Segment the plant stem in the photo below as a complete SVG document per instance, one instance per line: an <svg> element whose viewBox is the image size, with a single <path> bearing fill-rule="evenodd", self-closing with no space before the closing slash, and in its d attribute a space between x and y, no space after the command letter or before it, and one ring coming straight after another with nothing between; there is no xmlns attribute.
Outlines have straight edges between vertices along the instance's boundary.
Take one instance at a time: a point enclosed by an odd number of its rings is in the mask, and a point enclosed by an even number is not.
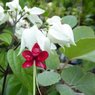
<svg viewBox="0 0 95 95"><path fill-rule="evenodd" d="M33 69L33 95L36 95L36 69L35 62L34 60Z"/></svg>
<svg viewBox="0 0 95 95"><path fill-rule="evenodd" d="M2 95L4 95L5 86L8 73L9 65L9 63L4 74L4 77L2 89Z"/></svg>
<svg viewBox="0 0 95 95"><path fill-rule="evenodd" d="M42 95L41 91L40 90L39 85L37 80L37 76L36 79L36 84L39 94Z"/></svg>

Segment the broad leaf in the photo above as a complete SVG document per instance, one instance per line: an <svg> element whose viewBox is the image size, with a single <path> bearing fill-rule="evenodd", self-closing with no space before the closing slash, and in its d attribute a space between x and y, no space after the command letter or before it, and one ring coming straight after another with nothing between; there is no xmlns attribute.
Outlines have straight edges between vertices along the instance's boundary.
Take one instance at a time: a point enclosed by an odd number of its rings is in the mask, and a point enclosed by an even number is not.
<svg viewBox="0 0 95 95"><path fill-rule="evenodd" d="M82 77L78 82L76 86L76 88L83 92L84 93L86 94L84 95L95 95L95 75L90 73L88 73Z"/></svg>
<svg viewBox="0 0 95 95"><path fill-rule="evenodd" d="M76 88L82 92L86 95L95 95L95 75L94 75L90 73L85 74L81 72L83 71L79 68L77 67L68 67L70 68L66 68L62 71L61 75L63 80L74 88Z"/></svg>
<svg viewBox="0 0 95 95"><path fill-rule="evenodd" d="M52 85L58 82L59 82L60 78L60 75L58 73L51 71L45 71L42 73L38 74L38 77L37 77L39 84L43 86L47 86Z"/></svg>
<svg viewBox="0 0 95 95"><path fill-rule="evenodd" d="M62 23L69 24L73 29L74 25L75 27L77 23L78 22L76 17L71 15L67 16L64 16L62 19Z"/></svg>
<svg viewBox="0 0 95 95"><path fill-rule="evenodd" d="M82 70L78 67L69 67L71 68L67 68L62 71L61 75L62 79L68 83L70 84L68 85L76 85L77 81L83 76L83 74Z"/></svg>
<svg viewBox="0 0 95 95"><path fill-rule="evenodd" d="M17 56L18 52L18 50L15 51L11 49L11 50L8 51L7 56L8 61L11 68L13 72L23 85L27 87L28 90L32 91L32 68L28 69L30 68L27 69L23 69L22 67L22 64L24 61L22 57L23 56L18 55L20 56ZM29 72L29 70L30 70L30 71Z"/></svg>
<svg viewBox="0 0 95 95"><path fill-rule="evenodd" d="M29 95L28 93L28 89L27 91L26 87L24 87L21 83L17 78L17 77L13 75L9 75L7 78L7 85L5 90L5 94L3 95Z"/></svg>
<svg viewBox="0 0 95 95"><path fill-rule="evenodd" d="M80 39L91 38L95 37L94 32L91 27L83 26L79 26L77 27L72 31L74 31L74 35L75 39L76 42L80 40Z"/></svg>
<svg viewBox="0 0 95 95"><path fill-rule="evenodd" d="M76 46L72 46L69 48L65 48L65 52L64 49L61 48L61 51L65 53L65 55L71 59L73 58L77 58L86 54L93 51L94 49L95 51L95 38L89 39L91 38L87 39L83 39L79 40L76 44Z"/></svg>

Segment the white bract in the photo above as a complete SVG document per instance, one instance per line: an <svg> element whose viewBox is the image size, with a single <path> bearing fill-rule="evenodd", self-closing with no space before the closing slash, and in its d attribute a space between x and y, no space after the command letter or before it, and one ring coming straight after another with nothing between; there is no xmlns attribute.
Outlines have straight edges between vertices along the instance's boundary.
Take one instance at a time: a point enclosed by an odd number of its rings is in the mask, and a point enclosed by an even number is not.
<svg viewBox="0 0 95 95"><path fill-rule="evenodd" d="M4 23L8 20L8 16L7 13L4 13L4 10L2 6L0 6L0 25Z"/></svg>
<svg viewBox="0 0 95 95"><path fill-rule="evenodd" d="M49 28L48 34L47 34L49 39L50 39L51 42L59 44L60 46L64 46L65 45L69 47L71 43L72 44L75 45L73 32L71 27L69 26L71 25L65 24L61 24L61 20L60 17L56 16L53 17L48 19L47 22L50 26L51 25Z"/></svg>
<svg viewBox="0 0 95 95"><path fill-rule="evenodd" d="M31 50L34 44L37 43L38 43L41 49L44 50L48 50L49 52L51 45L49 39L38 29L36 25L34 25L34 26L28 29L25 29L22 34L21 43L20 53L19 51L20 54L25 47L26 47L30 50Z"/></svg>
<svg viewBox="0 0 95 95"><path fill-rule="evenodd" d="M20 11L21 11L21 6L19 4L19 0L14 0L10 2L8 2L7 1L6 6L9 7L10 11L17 11L15 10Z"/></svg>
<svg viewBox="0 0 95 95"><path fill-rule="evenodd" d="M24 9L26 11L24 12L28 14L26 16L30 21L31 23L36 24L41 24L42 26L42 22L38 15L40 15L44 13L45 11L43 9L36 7L30 8L29 9L26 5Z"/></svg>

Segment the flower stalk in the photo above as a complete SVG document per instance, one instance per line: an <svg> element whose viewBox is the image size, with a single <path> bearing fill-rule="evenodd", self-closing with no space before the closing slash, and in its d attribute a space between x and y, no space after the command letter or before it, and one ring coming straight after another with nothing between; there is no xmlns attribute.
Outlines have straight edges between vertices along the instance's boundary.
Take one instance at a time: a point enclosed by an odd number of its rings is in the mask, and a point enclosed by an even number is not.
<svg viewBox="0 0 95 95"><path fill-rule="evenodd" d="M36 67L35 62L34 60L33 69L33 95L36 95Z"/></svg>

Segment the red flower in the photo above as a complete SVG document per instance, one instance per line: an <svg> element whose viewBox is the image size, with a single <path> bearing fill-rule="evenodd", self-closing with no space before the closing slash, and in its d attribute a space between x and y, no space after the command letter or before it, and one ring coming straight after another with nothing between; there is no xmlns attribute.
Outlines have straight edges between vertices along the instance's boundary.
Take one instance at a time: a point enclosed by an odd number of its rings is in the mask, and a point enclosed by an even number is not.
<svg viewBox="0 0 95 95"><path fill-rule="evenodd" d="M26 68L31 67L35 62L35 65L38 67L42 67L40 68L46 69L46 64L45 66L44 62L47 58L48 56L48 52L46 51L41 51L41 50L38 44L36 42L35 45L33 47L31 51L27 50L26 49L23 53L22 51L22 55L26 60L22 65L23 68Z"/></svg>

